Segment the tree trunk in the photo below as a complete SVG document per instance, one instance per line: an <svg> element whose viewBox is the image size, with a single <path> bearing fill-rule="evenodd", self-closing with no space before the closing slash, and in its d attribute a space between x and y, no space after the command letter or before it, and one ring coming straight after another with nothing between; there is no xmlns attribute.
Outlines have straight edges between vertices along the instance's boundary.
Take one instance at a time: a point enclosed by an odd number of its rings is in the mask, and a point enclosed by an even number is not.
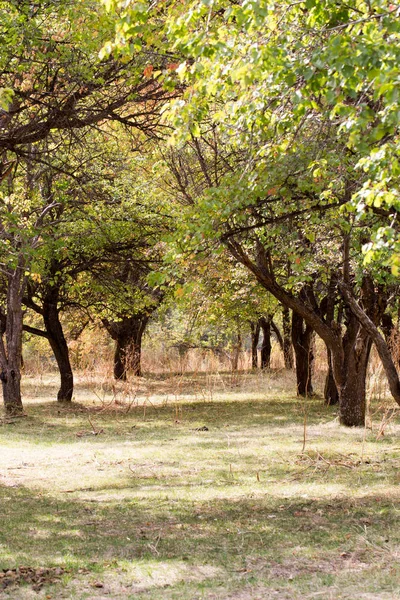
<svg viewBox="0 0 400 600"><path fill-rule="evenodd" d="M12 367L10 363L10 367L5 370L3 370L0 376L2 381L3 397L6 413L10 415L17 415L23 413L23 408L21 395L20 382L21 380L20 373Z"/></svg>
<svg viewBox="0 0 400 600"><path fill-rule="evenodd" d="M293 345L292 346L291 330L290 311L287 307L283 307L282 314L283 338L283 351L285 367L286 369L290 370L294 368Z"/></svg>
<svg viewBox="0 0 400 600"><path fill-rule="evenodd" d="M232 369L233 371L237 371L238 369L240 353L242 349L242 337L240 331L237 335L237 338L236 343L233 349L232 364Z"/></svg>
<svg viewBox="0 0 400 600"><path fill-rule="evenodd" d="M366 402L366 376L372 341L375 342L384 367L389 375L395 372L395 378L389 380L389 384L393 385L392 393L399 391L399 381L390 354L389 348L378 331L376 325L380 323L387 304L387 296L380 287L376 287L371 277L365 276L362 281L360 302L362 302L363 310L358 304L349 289L348 284L340 282L339 287L347 305L346 332L343 338L344 357L342 371L343 386L339 386L339 407L340 423L349 426L364 426L365 422Z"/></svg>
<svg viewBox="0 0 400 600"><path fill-rule="evenodd" d="M270 254L260 240L256 240L255 257L251 257L236 239L229 238L225 243L233 256L254 274L260 284L280 302L300 315L306 322L324 341L331 351L333 376L339 392L339 404L345 407L349 404L349 395L352 382L346 382L345 357L343 334L340 320L335 322L324 319L313 292L312 284L306 298L296 296L278 283L275 277ZM362 307L354 296L354 287L349 280L348 264L349 264L348 252L344 252L343 281L336 277L334 288L339 290L347 305L356 317L363 328L373 341L376 347L386 373L391 393L396 402L400 405L400 380L388 345L376 326L379 324L378 313L383 309L384 299L383 291L372 284L368 294L377 301L371 303L372 310L365 309L364 296L364 291L361 298ZM344 408L342 412L341 420L342 424L363 424L362 411ZM362 396L357 393L353 396L354 402L358 398L362 405ZM364 369L358 369L360 377ZM347 374L351 376L351 370L347 369Z"/></svg>
<svg viewBox="0 0 400 600"><path fill-rule="evenodd" d="M372 344L371 338L368 335L357 323L359 330L355 343L346 344L346 340L344 340L344 349L345 353L344 362L344 384L339 391L339 413L340 423L346 426L364 426L366 413L366 379L368 363Z"/></svg>
<svg viewBox="0 0 400 600"><path fill-rule="evenodd" d="M12 415L22 414L23 410L20 385L21 381L21 359L23 324L22 297L26 282L26 278L24 274L24 262L23 257L19 257L19 262L17 268L7 274L7 313L5 319L2 319L0 342L0 354L1 370L0 377L2 384L4 405L7 414Z"/></svg>
<svg viewBox="0 0 400 600"><path fill-rule="evenodd" d="M116 343L114 358L114 378L117 380L126 381L128 371L131 371L134 376L141 376L141 353L142 339L149 317L142 313L128 317L124 317L119 321L113 321L103 320L103 324Z"/></svg>
<svg viewBox="0 0 400 600"><path fill-rule="evenodd" d="M250 322L251 334L251 347L252 365L252 369L258 369L258 347L260 332L260 323L259 321L256 323Z"/></svg>
<svg viewBox="0 0 400 600"><path fill-rule="evenodd" d="M271 317L266 318L262 316L260 320L260 325L262 330L263 336L261 351L261 369L269 369L271 365L271 353L272 349L271 340Z"/></svg>
<svg viewBox="0 0 400 600"><path fill-rule="evenodd" d="M308 397L313 395L312 377L314 358L314 342L315 334L313 329L309 325L305 325L303 318L293 310L292 319L292 339L295 356L296 368L297 390L297 395Z"/></svg>
<svg viewBox="0 0 400 600"><path fill-rule="evenodd" d="M114 379L122 381L127 381L127 372L126 360L127 350L122 341L120 335L115 341L114 363L113 367L113 371Z"/></svg>
<svg viewBox="0 0 400 600"><path fill-rule="evenodd" d="M388 382L391 393L395 401L400 405L400 381L389 347L380 333L374 321L379 322L376 318L370 317L359 305L353 296L351 290L348 285L340 282L339 287L341 292L352 312L373 341L377 350L387 377Z"/></svg>
<svg viewBox="0 0 400 600"><path fill-rule="evenodd" d="M326 377L324 391L325 404L329 405L334 405L338 404L339 400L339 395L333 374L332 361L331 351L327 348L328 364L328 371Z"/></svg>
<svg viewBox="0 0 400 600"><path fill-rule="evenodd" d="M69 351L60 320L58 304L59 300L59 292L58 288L52 288L46 295L43 301L43 318L46 332L48 335L48 340L56 360L60 375L60 388L57 395L58 402L69 402L72 400L74 383L73 373L69 356Z"/></svg>

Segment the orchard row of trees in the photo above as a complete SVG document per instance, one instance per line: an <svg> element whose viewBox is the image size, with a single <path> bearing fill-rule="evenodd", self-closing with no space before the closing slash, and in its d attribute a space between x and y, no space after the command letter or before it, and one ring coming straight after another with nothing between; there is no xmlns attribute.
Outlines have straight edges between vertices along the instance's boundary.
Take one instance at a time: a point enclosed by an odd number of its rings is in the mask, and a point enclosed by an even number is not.
<svg viewBox="0 0 400 600"><path fill-rule="evenodd" d="M123 379L128 367L140 374L139 347L147 322L160 303L213 298L213 318L250 322L254 349L262 327L266 342L274 326L288 367L292 365L290 329L295 353L299 394L312 393L312 352L315 334L326 343L329 367L325 396L328 402L338 402L342 425L364 425L366 372L372 344L378 349L394 399L400 404L400 383L390 346L396 326L399 263L399 120L400 8L383 0L272 2L264 0L213 0L160 2L104 0L104 10L95 0L33 2L10 0L0 6L2 105L0 124L1 172L0 235L3 290L0 350L1 377L6 410L21 411L20 366L23 329L48 338L62 375L58 400L71 400L74 381L59 314L75 315L77 331L88 320L99 320L116 342L115 376ZM281 331L272 318L279 306ZM264 342L264 365L269 350ZM40 327L31 313L43 319Z"/></svg>

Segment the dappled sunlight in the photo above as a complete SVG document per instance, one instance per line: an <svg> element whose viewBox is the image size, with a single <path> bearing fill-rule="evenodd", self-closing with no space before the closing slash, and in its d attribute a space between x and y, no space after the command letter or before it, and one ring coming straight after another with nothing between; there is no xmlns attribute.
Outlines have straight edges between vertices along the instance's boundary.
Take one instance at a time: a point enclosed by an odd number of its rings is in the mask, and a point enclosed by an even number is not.
<svg viewBox="0 0 400 600"><path fill-rule="evenodd" d="M346 429L338 425L333 408L324 407L318 398L308 402L306 428L303 407L297 398L261 395L245 401L245 393L233 391L212 400L176 398L174 402L157 401L131 409L118 405L105 408L101 400L62 405L42 399L27 404L27 416L0 427L1 454L0 491L4 525L1 535L1 564L8 568L22 564L37 566L61 565L69 570L63 582L72 597L79 597L83 588L90 598L115 597L177 598L181 593L194 598L200 589L221 589L221 598L246 598L246 590L260 589L261 597L268 598L271 589L279 590L279 598L298 598L291 585L299 585L305 594L321 586L341 585L346 577L351 590L357 589L357 574L362 573L374 586L373 571L378 568L380 585L399 558L399 480L400 452L397 442L399 426L394 420L385 430L385 435L377 437L379 422L371 429Z"/></svg>
<svg viewBox="0 0 400 600"><path fill-rule="evenodd" d="M183 561L175 560L171 560L167 562L146 561L146 564L136 564L132 565L132 573L133 579L132 592L137 593L156 588L161 588L175 584L182 581L190 582L195 581L200 582L209 579L219 577L224 577L225 570L211 565L189 565Z"/></svg>
<svg viewBox="0 0 400 600"><path fill-rule="evenodd" d="M70 568L76 569L85 561L117 560L119 565L125 565L120 581L132 593L208 579L222 580L231 573L232 564L238 573L256 573L260 577L272 577L276 579L317 576L324 572L335 575L340 565L341 575L368 570L372 558L384 563L386 559L397 560L399 532L395 527L399 514L396 504L399 498L399 491L380 496L371 493L357 498L333 487L325 489L314 484L305 494L302 488L282 489L280 494L249 495L238 489L231 495L225 491L218 496L183 501L178 498L160 497L151 502L144 488L140 497L121 496L102 498L95 491L84 498L74 497L72 503L38 496L29 503L30 493L21 489L12 490L13 497L5 497L5 508L17 498L24 499L25 521L31 523L27 534L32 543L28 558L36 564L56 564L65 559ZM18 538L22 533L23 523L15 523L12 538L6 533L2 548L2 559L17 565L27 561L28 554ZM324 555L315 558L316 544L324 542ZM45 531L39 526L43 521L47 523ZM207 564L207 557L212 558L212 564ZM381 509L377 514L377 503Z"/></svg>

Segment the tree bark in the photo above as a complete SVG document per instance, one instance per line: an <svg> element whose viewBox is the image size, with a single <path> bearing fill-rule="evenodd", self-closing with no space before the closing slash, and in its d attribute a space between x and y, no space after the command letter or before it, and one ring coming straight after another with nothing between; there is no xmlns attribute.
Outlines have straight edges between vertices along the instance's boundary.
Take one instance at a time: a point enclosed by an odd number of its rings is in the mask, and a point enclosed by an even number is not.
<svg viewBox="0 0 400 600"><path fill-rule="evenodd" d="M331 275L326 296L322 300L320 304L321 313L324 315L327 323L334 324L339 328L342 321L343 308L341 305L337 313L337 317L335 322L335 309L337 302L336 283L335 278L332 273ZM324 393L325 403L328 405L335 405L339 403L339 394L334 375L332 360L332 353L328 345L326 343L328 372L327 372L324 389Z"/></svg>
<svg viewBox="0 0 400 600"><path fill-rule="evenodd" d="M367 333L370 335L377 349L379 355L388 380L390 390L392 395L396 402L400 405L400 382L394 362L391 355L390 349L373 321L359 305L353 296L348 285L341 283L339 286L342 294L351 310Z"/></svg>
<svg viewBox="0 0 400 600"><path fill-rule="evenodd" d="M123 336L120 336L115 339L115 347L114 356L113 371L114 379L122 381L127 381L127 371L126 358L128 350L127 349L124 341L120 338Z"/></svg>
<svg viewBox="0 0 400 600"><path fill-rule="evenodd" d="M346 330L343 340L344 359L342 368L343 372L343 385L338 387L339 397L339 414L341 423L348 426L364 426L365 422L366 402L366 377L368 364L372 343L375 342L384 367L387 373L393 397L397 393L400 402L400 388L398 376L391 357L390 350L375 325L380 323L387 305L387 296L382 289L376 288L370 276L364 276L361 288L361 296L362 308L355 299L347 282L341 282L338 286L347 305Z"/></svg>
<svg viewBox="0 0 400 600"><path fill-rule="evenodd" d="M339 391L339 413L340 423L346 426L364 426L366 413L366 376L372 341L370 337L357 322L356 326L358 330L357 334L354 339L344 340L345 357L343 366L344 372L344 384Z"/></svg>
<svg viewBox="0 0 400 600"><path fill-rule="evenodd" d="M235 344L233 349L232 364L232 369L233 371L237 371L238 369L240 353L242 349L242 337L240 332L238 332L237 335L236 344Z"/></svg>
<svg viewBox="0 0 400 600"><path fill-rule="evenodd" d="M267 317L261 317L259 322L260 322L261 329L263 334L263 338L261 350L261 369L269 369L271 365L271 353L272 349L271 340L271 317L269 316Z"/></svg>
<svg viewBox="0 0 400 600"><path fill-rule="evenodd" d="M282 314L283 341L283 351L285 367L286 369L290 370L294 368L293 348L291 334L291 327L290 312L289 308L283 307Z"/></svg>
<svg viewBox="0 0 400 600"><path fill-rule="evenodd" d="M117 380L126 381L128 372L131 371L134 376L141 376L142 372L141 367L141 354L142 338L150 316L141 313L128 317L124 317L119 321L115 321L103 320L103 324L112 338L116 341L114 357L114 378Z"/></svg>
<svg viewBox="0 0 400 600"><path fill-rule="evenodd" d="M28 283L27 295L23 299L26 306L34 311L43 318L44 326L44 331L24 324L23 329L28 332L38 336L45 337L48 341L55 357L60 375L60 387L57 396L58 402L68 402L72 401L74 385L74 380L72 368L69 355L69 350L60 319L60 286L54 283L53 284L47 283L43 285L43 289L40 294L42 300L40 306L33 298L35 293ZM59 263L53 261L50 266L49 271L53 278L60 268Z"/></svg>
<svg viewBox="0 0 400 600"><path fill-rule="evenodd" d="M313 371L314 355L314 343L315 337L314 330L309 325L305 324L303 318L293 310L292 319L292 339L295 356L296 365L297 395L302 396L309 397L313 395L312 375Z"/></svg>
<svg viewBox="0 0 400 600"><path fill-rule="evenodd" d="M22 298L26 282L26 277L24 274L24 258L20 256L16 269L8 271L7 278L7 311L6 316L2 320L0 342L0 356L1 370L0 377L2 384L4 405L7 414L12 415L17 415L23 413L23 407L21 393L21 362L23 321Z"/></svg>
<svg viewBox="0 0 400 600"><path fill-rule="evenodd" d="M57 286L49 289L43 300L43 304L42 313L48 340L56 360L60 375L60 388L57 395L57 401L62 402L68 402L72 401L74 382L73 373L69 355L69 351L59 316L59 291Z"/></svg>
<svg viewBox="0 0 400 600"><path fill-rule="evenodd" d="M251 334L251 349L252 365L252 369L258 369L258 347L260 332L260 323L259 321L256 323L250 322Z"/></svg>

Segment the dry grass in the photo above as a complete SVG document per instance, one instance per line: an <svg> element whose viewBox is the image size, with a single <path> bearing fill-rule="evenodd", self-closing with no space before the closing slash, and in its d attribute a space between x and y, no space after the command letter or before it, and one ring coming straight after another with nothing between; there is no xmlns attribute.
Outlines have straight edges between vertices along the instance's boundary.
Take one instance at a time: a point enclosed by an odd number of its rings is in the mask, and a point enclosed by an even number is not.
<svg viewBox="0 0 400 600"><path fill-rule="evenodd" d="M59 581L44 581L39 585L22 579L0 578L0 598L149 599L333 599L391 599L400 598L399 506L400 426L386 396L372 402L370 429L349 431L338 425L334 408L326 408L318 397L307 403L306 447L302 454L304 405L293 396L293 375L286 373L242 374L199 372L191 375L160 375L123 386L110 385L104 378L78 378L75 401L70 407L55 404L56 378L47 374L25 380L26 417L0 424L1 465L0 476L2 523L0 538L0 570L24 566L37 574L37 569L61 569Z"/></svg>

